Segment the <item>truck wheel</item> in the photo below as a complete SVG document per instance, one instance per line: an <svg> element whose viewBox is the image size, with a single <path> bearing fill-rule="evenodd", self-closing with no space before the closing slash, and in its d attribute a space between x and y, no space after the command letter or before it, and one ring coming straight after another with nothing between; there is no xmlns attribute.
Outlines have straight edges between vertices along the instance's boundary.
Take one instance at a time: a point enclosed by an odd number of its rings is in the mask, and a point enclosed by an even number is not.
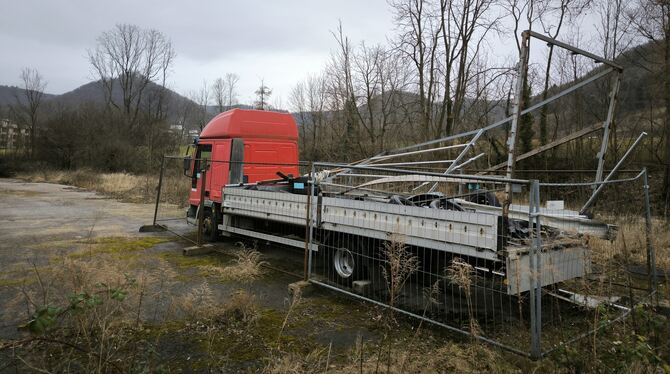
<svg viewBox="0 0 670 374"><path fill-rule="evenodd" d="M336 274L340 279L344 279L348 280L352 278L356 269L356 263L354 255L348 249L344 248L339 248L334 251L332 258L332 264Z"/></svg>
<svg viewBox="0 0 670 374"><path fill-rule="evenodd" d="M357 251L353 251L347 248L335 248L332 249L329 257L330 263L328 274L331 281L346 287L351 287L353 282L359 280L366 280L368 277L368 268L369 264L367 258Z"/></svg>
<svg viewBox="0 0 670 374"><path fill-rule="evenodd" d="M213 213L211 209L207 209L204 213L203 222L203 236L207 241L214 242L218 240L219 236L217 215Z"/></svg>

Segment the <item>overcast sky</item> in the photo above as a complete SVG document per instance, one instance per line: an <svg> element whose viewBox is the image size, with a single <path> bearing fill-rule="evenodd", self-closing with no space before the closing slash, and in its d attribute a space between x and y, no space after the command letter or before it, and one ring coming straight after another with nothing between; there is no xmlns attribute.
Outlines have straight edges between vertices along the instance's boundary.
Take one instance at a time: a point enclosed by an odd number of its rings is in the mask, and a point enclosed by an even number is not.
<svg viewBox="0 0 670 374"><path fill-rule="evenodd" d="M186 96L202 87L204 79L208 84L230 72L239 75L238 99L243 103L253 103L255 91L262 78L273 91L271 103L289 109L288 98L291 88L299 81L322 70L336 43L331 33L341 20L346 33L355 45L364 40L369 45L386 42L393 33L393 16L386 0L242 0L160 1L121 0L107 1L81 0L0 0L0 85L20 85L19 77L22 67L38 69L48 82L47 93L62 94L94 79L87 58L87 49L95 48L97 36L120 23L128 23L161 31L171 39L177 55L169 81L169 87ZM499 36L492 33L487 41L488 58L503 64L512 64L517 58L513 38L507 33ZM581 44L594 38L594 17L583 13L579 23L581 45L588 50L593 48ZM541 48L532 47L534 58L542 58L547 47L540 43ZM563 34L574 33L576 25L567 25Z"/></svg>
<svg viewBox="0 0 670 374"><path fill-rule="evenodd" d="M60 1L0 0L0 85L19 85L19 73L24 66L38 69L48 82L47 93L61 94L88 82L93 78L87 59L87 49L95 47L97 35L119 23L132 23L144 28L155 28L166 34L172 41L177 54L170 81L171 88L185 95L201 86L203 81L211 82L216 78L230 72L239 74L239 99L243 102L253 102L253 92L263 78L274 91L272 103L280 97L285 107L291 87L299 80L322 69L335 42L331 34L341 19L347 34L355 41L365 40L369 43L384 42L392 30L392 16L385 0L347 0L325 1L312 0L250 1L213 0L205 1L139 1L121 0L107 1L75 0Z"/></svg>

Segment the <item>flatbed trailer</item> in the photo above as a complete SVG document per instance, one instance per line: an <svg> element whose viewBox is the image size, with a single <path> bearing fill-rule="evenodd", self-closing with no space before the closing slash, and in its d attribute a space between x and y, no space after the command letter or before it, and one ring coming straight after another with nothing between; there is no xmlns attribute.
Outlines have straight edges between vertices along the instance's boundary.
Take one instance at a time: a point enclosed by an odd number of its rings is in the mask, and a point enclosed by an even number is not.
<svg viewBox="0 0 670 374"><path fill-rule="evenodd" d="M286 183L273 186L264 185L261 191L255 185L227 186L222 192L220 233L225 236L238 235L300 248L309 248L313 256L326 256L338 278L357 280L355 267L365 265L356 262L371 262L380 258L384 242L391 240L392 234L401 235L405 246L418 249L424 260L441 258L447 261L456 257L465 258L477 263L477 267L500 279L508 294L516 294L529 290L530 253L528 239L511 240L504 234L500 207L475 203L462 199L450 199L464 207L463 211L448 209L429 209L425 207L395 204L381 196L353 199L330 193L321 193L311 197L303 193L289 193ZM540 253L542 263L548 265L570 264L570 266L554 266L555 271L543 272L542 287L586 275L590 270L588 250L580 238L582 234L610 236L614 227L592 220L573 211L542 208L542 215L547 218L547 228L560 233L555 240L545 242ZM328 237L347 235L350 248L343 247L333 250ZM512 209L514 219L527 222L529 207L516 204ZM312 237L306 240L306 225L311 226ZM449 263L433 264L425 266L446 267ZM366 242L370 248L361 248L356 243ZM434 251L444 256L430 255ZM369 251L364 256L359 251ZM349 267L350 272L340 270Z"/></svg>

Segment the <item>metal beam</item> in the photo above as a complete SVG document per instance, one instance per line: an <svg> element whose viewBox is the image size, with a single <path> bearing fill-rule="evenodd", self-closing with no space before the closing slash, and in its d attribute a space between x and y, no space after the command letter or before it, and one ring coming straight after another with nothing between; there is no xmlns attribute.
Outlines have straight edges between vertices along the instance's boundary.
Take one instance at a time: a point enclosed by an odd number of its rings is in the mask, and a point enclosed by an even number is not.
<svg viewBox="0 0 670 374"><path fill-rule="evenodd" d="M638 144L647 134L646 132L642 132L610 172L607 176L603 182L608 182L618 170L623 163L632 152ZM580 210L580 214L584 214L587 209L593 204L595 200L607 183L602 183L593 193L588 200Z"/></svg>
<svg viewBox="0 0 670 374"><path fill-rule="evenodd" d="M485 154L486 153L481 153L469 159L462 163L457 165L454 169L454 170L458 170L465 166L466 165L484 156Z"/></svg>
<svg viewBox="0 0 670 374"><path fill-rule="evenodd" d="M529 39L529 34L526 30L522 35L519 65L518 66L518 76L515 89L514 104L514 112L507 142L508 156L506 174L506 179L512 179L514 176L514 170L516 159L516 143L518 139L518 125L522 116L523 97L528 69L529 51L530 46ZM505 198L503 204L503 220L507 219L512 198L512 182L506 184L505 191Z"/></svg>
<svg viewBox="0 0 670 374"><path fill-rule="evenodd" d="M559 41L534 31L528 30L524 32L527 33L532 37L544 41L549 44L551 44L570 51L590 58L598 62L603 63L612 67L620 71L624 70L622 66L614 62L581 49Z"/></svg>
<svg viewBox="0 0 670 374"><path fill-rule="evenodd" d="M474 137L470 141L444 173L444 175L448 175L454 170L455 170L458 165L460 161L474 145L484 132L484 129L480 129ZM430 193L434 192L438 186L437 181L429 190ZM415 190L422 186L422 185L414 189Z"/></svg>
<svg viewBox="0 0 670 374"><path fill-rule="evenodd" d="M612 122L616 105L621 78L622 73L619 71L614 80L614 83L610 95L610 101L606 120L604 125L604 129L600 152L598 154L598 164L595 181L598 182L602 181L602 177L604 165L605 155L607 151L609 135L610 131L609 127Z"/></svg>
<svg viewBox="0 0 670 374"><path fill-rule="evenodd" d="M537 148L521 155L517 156L517 161L519 161L536 155L578 138L603 128L604 124L603 122L599 122L589 127L585 128ZM508 163L504 162L493 166L478 174L482 174L498 170L504 167Z"/></svg>
<svg viewBox="0 0 670 374"><path fill-rule="evenodd" d="M523 115L530 113L549 103L550 103L579 89L607 75L616 69L608 68L575 84L556 94L529 107L520 113ZM426 146L448 141L457 139L468 136L475 135L478 133L479 129L457 134L409 146L388 151L387 154L392 154ZM486 132L501 126L512 120L515 116L510 116L482 128Z"/></svg>
<svg viewBox="0 0 670 374"><path fill-rule="evenodd" d="M454 145L446 146L428 149L409 152L400 153L396 154L386 155L375 156L369 159L369 163L384 160L391 158L399 157L418 154L450 149L459 148L467 146L467 144L458 144Z"/></svg>
<svg viewBox="0 0 670 374"><path fill-rule="evenodd" d="M370 164L370 165L379 166L397 166L414 165L435 164L448 163L452 163L456 160L438 160L436 161L409 161L405 162L389 163Z"/></svg>
<svg viewBox="0 0 670 374"><path fill-rule="evenodd" d="M385 168L372 166L360 165L347 165L346 167L358 170L394 173L390 175L396 175L401 174L408 175L431 176L443 178L447 177L442 173L420 171L400 169ZM485 182L502 183L500 184L511 182L517 184L527 184L530 182L525 179L511 179L511 180L498 176L464 175L459 174L458 179L481 181ZM315 162L314 165L318 167L330 167L332 168L345 167L341 164L326 162Z"/></svg>
<svg viewBox="0 0 670 374"><path fill-rule="evenodd" d="M456 167L460 161L474 145L478 140L484 132L484 129L480 129L479 131L471 140L454 161L445 172L444 174L446 175L453 171Z"/></svg>

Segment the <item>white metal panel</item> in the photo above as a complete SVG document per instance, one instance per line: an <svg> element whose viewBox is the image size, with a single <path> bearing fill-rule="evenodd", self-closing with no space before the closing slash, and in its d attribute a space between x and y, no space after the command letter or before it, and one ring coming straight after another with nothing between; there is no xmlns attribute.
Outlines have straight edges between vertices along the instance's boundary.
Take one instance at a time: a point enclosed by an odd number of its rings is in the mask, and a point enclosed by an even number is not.
<svg viewBox="0 0 670 374"><path fill-rule="evenodd" d="M591 263L588 249L582 246L576 246L574 247L568 247L552 250L552 249L541 251L541 283L543 287L549 285L583 276L591 272ZM510 295L530 290L530 282L535 272L530 270L530 257L527 247L526 249L517 251L512 251L506 259L507 287L507 291Z"/></svg>
<svg viewBox="0 0 670 374"><path fill-rule="evenodd" d="M307 196L280 192L250 190L231 188L225 188L223 196L223 212L229 214L245 216L270 220L299 225L305 225L307 205Z"/></svg>
<svg viewBox="0 0 670 374"><path fill-rule="evenodd" d="M455 211L408 206L384 203L333 198L323 198L321 225L331 225L335 230L347 232L344 227L355 228L357 232L361 230L377 231L384 234L396 233L406 236L409 243L410 238L419 238L444 243L449 243L496 251L498 237L497 216L493 214Z"/></svg>

